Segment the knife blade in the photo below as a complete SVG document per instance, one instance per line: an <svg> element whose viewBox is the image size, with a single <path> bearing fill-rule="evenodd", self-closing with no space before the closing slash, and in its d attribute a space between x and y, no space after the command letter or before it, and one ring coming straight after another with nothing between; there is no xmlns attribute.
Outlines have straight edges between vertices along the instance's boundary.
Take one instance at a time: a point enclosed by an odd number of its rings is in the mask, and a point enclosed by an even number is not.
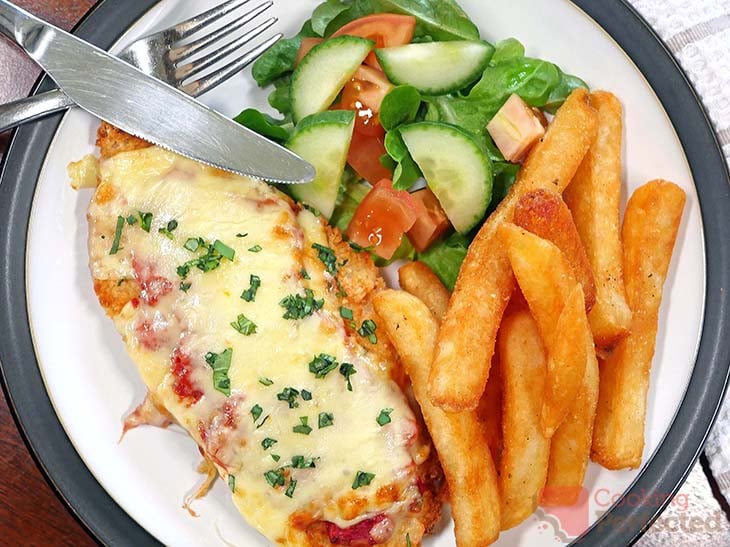
<svg viewBox="0 0 730 547"><path fill-rule="evenodd" d="M282 183L299 183L311 181L316 173L312 166L285 148L262 137L168 85L148 75L92 45L42 20L4 0L0 0L0 32L24 49L78 106L130 134L197 161L239 174Z"/></svg>

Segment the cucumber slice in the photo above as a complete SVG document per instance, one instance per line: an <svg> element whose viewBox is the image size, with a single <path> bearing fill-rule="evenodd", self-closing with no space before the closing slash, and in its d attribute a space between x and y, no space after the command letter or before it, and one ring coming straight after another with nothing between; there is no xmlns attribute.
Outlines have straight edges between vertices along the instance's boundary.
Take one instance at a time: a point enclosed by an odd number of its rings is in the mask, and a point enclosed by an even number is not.
<svg viewBox="0 0 730 547"><path fill-rule="evenodd" d="M373 41L353 36L342 36L327 40L316 46L304 57L292 75L291 93L293 120L298 121L309 115L326 110L333 102L339 93L375 45Z"/></svg>
<svg viewBox="0 0 730 547"><path fill-rule="evenodd" d="M493 45L480 41L449 41L412 44L376 50L376 55L381 66L391 82L397 85L411 85L424 94L439 95L462 89L479 78L486 68L494 51Z"/></svg>
<svg viewBox="0 0 730 547"><path fill-rule="evenodd" d="M420 168L429 187L437 197L447 216L458 232L467 233L483 219L492 196L492 168L490 160L478 143L471 135L457 127L439 122L421 122L401 127L400 131L403 139L413 158Z"/></svg>
<svg viewBox="0 0 730 547"><path fill-rule="evenodd" d="M312 182L287 186L289 193L297 200L312 206L329 220L334 210L354 127L355 115L353 111L338 110L319 113L303 119L296 128L287 144L288 148L313 165L317 172Z"/></svg>

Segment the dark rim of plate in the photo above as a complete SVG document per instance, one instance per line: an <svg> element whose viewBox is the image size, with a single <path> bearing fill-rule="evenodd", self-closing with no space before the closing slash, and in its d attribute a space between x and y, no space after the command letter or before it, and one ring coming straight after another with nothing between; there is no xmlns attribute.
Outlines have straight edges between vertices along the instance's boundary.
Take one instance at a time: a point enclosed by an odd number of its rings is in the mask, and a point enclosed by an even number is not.
<svg viewBox="0 0 730 547"><path fill-rule="evenodd" d="M669 115L684 148L696 184L704 228L706 255L706 299L703 330L695 367L682 402L662 443L628 490L575 544L611 547L634 542L650 526L682 484L697 459L720 406L726 388L730 364L730 339L722 334L728 326L728 292L722 289L730 286L730 245L720 232L730 213L729 174L712 126L697 95L682 70L649 25L623 0L603 2L572 0L582 10L595 20L626 52L649 81ZM35 189L49 147L63 117L59 114L17 130L4 158L0 175L0 294L0 357L3 386L19 427L35 459L70 508L100 541L108 545L159 545L157 541L118 506L94 478L72 446L51 405L35 358L26 305L26 243L29 218ZM106 49L159 0L101 0L74 30L77 35ZM35 94L53 88L53 82L47 76L36 83Z"/></svg>

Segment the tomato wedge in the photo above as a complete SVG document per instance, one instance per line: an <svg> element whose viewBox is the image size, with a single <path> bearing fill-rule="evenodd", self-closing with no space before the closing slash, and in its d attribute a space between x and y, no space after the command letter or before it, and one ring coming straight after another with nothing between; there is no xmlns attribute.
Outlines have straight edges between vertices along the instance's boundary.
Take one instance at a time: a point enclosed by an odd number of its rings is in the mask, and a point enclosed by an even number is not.
<svg viewBox="0 0 730 547"><path fill-rule="evenodd" d="M355 171L362 178L373 184L382 179L388 179L392 178L392 172L382 165L380 158L386 153L383 136L372 136L366 135L360 132L353 132L352 140L348 154L347 162Z"/></svg>
<svg viewBox="0 0 730 547"><path fill-rule="evenodd" d="M444 211L436 197L430 189L426 188L416 191L410 194L418 208L418 215L416 221L407 233L408 238L418 252L422 252L429 248L434 242L451 229L451 225Z"/></svg>
<svg viewBox="0 0 730 547"><path fill-rule="evenodd" d="M321 38L309 37L303 37L301 43L301 44L296 57L295 66L298 66L301 61L311 49L318 45L325 40Z"/></svg>
<svg viewBox="0 0 730 547"><path fill-rule="evenodd" d="M383 179L377 183L365 197L356 210L346 232L351 241L365 248L370 248L378 256L385 259L390 259L401 244L403 235L411 228L416 220L418 209L411 195L405 191L397 191L393 189L392 182L388 179Z"/></svg>
<svg viewBox="0 0 730 547"><path fill-rule="evenodd" d="M358 68L351 79L346 83L342 93L342 104L349 109L354 109L359 108L363 105L371 109L376 113L380 111L383 99L390 92L394 86L389 81L382 71L363 65Z"/></svg>
<svg viewBox="0 0 730 547"><path fill-rule="evenodd" d="M374 40L376 48L391 47L408 44L412 41L415 30L416 20L413 16L390 14L376 14L353 20L334 33L333 36L351 35ZM371 52L365 60L365 64L378 69L381 68L374 52Z"/></svg>

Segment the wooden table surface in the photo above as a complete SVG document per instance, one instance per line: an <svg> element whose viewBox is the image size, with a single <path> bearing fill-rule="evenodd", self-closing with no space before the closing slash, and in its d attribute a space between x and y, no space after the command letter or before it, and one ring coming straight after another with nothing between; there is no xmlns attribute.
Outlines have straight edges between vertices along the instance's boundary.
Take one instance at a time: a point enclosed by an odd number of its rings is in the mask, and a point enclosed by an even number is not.
<svg viewBox="0 0 730 547"><path fill-rule="evenodd" d="M95 545L95 541L60 499L34 462L16 427L4 397L0 397L0 546L31 545L35 546L62 545L80 547ZM702 467L698 464L680 493L692 495L693 514L700 514L721 512L722 526L708 536L705 529L702 533L685 535L679 529L668 537L660 519L640 541L641 545L649 546L671 544L693 545L702 542L706 547L730 544L730 527L712 492ZM26 96L40 73L36 65L17 49L0 38L0 104ZM95 2L91 0L14 0L17 4L63 28L70 29ZM0 156L7 144L8 134L0 134ZM664 516L668 523L676 510L671 507Z"/></svg>

